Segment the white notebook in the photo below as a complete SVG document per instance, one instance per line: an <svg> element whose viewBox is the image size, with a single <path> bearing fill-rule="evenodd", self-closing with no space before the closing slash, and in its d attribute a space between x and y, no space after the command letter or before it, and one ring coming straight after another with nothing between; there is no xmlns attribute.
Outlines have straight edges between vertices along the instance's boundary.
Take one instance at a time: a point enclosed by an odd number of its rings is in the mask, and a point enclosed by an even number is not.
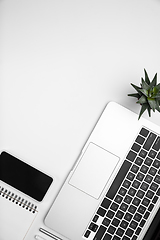
<svg viewBox="0 0 160 240"><path fill-rule="evenodd" d="M0 182L0 240L7 240L12 239L21 240L25 239L25 237L27 233L38 213L37 206L31 202L26 200L26 199L21 196L10 190L9 186L5 186L4 184Z"/></svg>

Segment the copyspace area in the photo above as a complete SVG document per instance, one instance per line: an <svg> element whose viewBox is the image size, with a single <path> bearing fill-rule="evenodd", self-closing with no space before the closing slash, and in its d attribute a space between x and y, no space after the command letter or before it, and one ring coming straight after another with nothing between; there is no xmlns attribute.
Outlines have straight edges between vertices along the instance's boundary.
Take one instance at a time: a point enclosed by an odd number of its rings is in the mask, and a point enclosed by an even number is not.
<svg viewBox="0 0 160 240"><path fill-rule="evenodd" d="M160 70L159 66L160 60L160 0L100 0L96 1L88 0L69 0L65 1L61 0L0 0L0 110L0 151L5 150L43 171L53 177L55 181L40 207L42 209L30 233L30 239L34 238L35 232L42 223L43 219L68 172L73 165L83 146L106 104L110 101L115 101L137 113L141 108L135 104L135 100L126 95L134 91L130 84L132 82L138 85L144 73L143 69L146 68L151 80L157 71L160 82ZM160 124L160 116L157 112L150 120L156 124ZM143 116L148 119L147 114Z"/></svg>

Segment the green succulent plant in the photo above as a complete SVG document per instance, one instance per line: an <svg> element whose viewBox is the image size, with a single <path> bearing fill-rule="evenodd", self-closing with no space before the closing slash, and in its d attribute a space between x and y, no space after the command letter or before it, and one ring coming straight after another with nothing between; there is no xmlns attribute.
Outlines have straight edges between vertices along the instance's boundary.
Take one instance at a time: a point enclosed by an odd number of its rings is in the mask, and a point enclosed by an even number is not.
<svg viewBox="0 0 160 240"><path fill-rule="evenodd" d="M154 113L156 109L159 113L160 111L160 84L157 85L157 72L155 75L152 81L150 81L147 73L145 69L144 70L145 76L144 80L142 77L141 79L142 83L141 81L140 87L137 86L131 83L131 84L137 92L138 93L128 94L128 96L135 97L138 99L137 103L141 105L141 109L139 114L139 118L137 119L141 119L140 118L145 111L145 110L149 110L148 111L149 116L151 116L151 111L152 109Z"/></svg>

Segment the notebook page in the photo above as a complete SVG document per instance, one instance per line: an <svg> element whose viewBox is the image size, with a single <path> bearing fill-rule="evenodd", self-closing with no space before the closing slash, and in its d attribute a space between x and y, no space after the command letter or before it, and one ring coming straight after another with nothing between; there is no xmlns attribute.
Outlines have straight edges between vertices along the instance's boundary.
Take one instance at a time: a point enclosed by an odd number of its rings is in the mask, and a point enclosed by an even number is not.
<svg viewBox="0 0 160 240"><path fill-rule="evenodd" d="M10 191L6 188L2 187L1 182L0 184L0 239L3 240L15 239L18 240L23 240L32 224L38 213L36 206L30 202L26 201L24 198L20 197L11 191Z"/></svg>

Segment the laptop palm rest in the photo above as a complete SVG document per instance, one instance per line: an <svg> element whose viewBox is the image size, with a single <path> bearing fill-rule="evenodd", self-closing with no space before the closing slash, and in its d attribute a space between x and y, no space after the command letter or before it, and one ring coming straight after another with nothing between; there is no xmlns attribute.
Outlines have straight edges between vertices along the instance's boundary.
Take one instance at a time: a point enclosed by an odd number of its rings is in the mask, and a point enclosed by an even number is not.
<svg viewBox="0 0 160 240"><path fill-rule="evenodd" d="M78 189L82 191L96 199L98 199L105 186L114 170L119 160L119 158L111 153L100 147L92 143L90 143L88 147L84 153L71 178L69 182L69 184Z"/></svg>

